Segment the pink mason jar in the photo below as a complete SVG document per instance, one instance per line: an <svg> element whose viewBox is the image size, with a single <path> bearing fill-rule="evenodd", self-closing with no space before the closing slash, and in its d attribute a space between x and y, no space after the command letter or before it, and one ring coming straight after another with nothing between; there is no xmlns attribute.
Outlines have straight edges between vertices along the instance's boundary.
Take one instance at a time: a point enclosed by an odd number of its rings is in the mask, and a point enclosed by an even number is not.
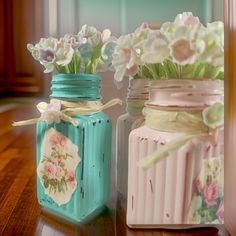
<svg viewBox="0 0 236 236"><path fill-rule="evenodd" d="M149 85L149 79L135 79L131 78L129 82L128 92L126 101L127 103L126 109L127 113L120 116L117 121L117 154L117 187L118 191L119 199L123 206L126 208L127 191L128 171L128 140L129 134L131 130L140 126L144 124L144 117L142 113L144 106L145 101L147 101L149 97L149 93L148 89Z"/></svg>
<svg viewBox="0 0 236 236"><path fill-rule="evenodd" d="M127 201L127 224L131 227L171 227L194 226L208 224L216 225L224 223L223 180L223 154L224 150L223 131L224 110L223 103L223 82L218 80L163 80L153 81L150 85L149 91L150 95L149 99L145 104L145 125L132 131L129 137L128 192Z"/></svg>

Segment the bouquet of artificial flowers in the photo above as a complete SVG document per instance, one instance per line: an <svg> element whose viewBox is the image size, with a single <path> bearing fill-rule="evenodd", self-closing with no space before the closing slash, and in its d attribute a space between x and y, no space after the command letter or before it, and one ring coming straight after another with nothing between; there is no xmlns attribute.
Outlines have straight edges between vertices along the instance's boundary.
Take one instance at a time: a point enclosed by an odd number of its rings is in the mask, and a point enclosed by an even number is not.
<svg viewBox="0 0 236 236"><path fill-rule="evenodd" d="M107 70L111 68L111 64L112 56L114 49L116 45L115 42L116 38L112 36L110 30L106 29L102 32L98 31L96 28L86 25L84 25L79 33L76 35L67 34L63 37L59 39L51 37L47 38L42 38L36 45L28 44L27 47L31 53L35 60L39 61L45 68L44 72L47 73L51 72L62 73L86 73L93 74L99 71Z"/></svg>
<svg viewBox="0 0 236 236"><path fill-rule="evenodd" d="M115 69L115 81L121 81L125 75L130 75L136 78L165 79L177 79L175 78L189 79L202 78L223 79L224 75L223 69L224 59L224 25L220 21L209 23L205 26L200 22L198 17L194 17L191 12L185 12L176 16L174 22L168 22L163 24L160 30L151 30L147 24L143 24L133 33L122 36L117 40L117 46L114 52L112 63Z"/></svg>

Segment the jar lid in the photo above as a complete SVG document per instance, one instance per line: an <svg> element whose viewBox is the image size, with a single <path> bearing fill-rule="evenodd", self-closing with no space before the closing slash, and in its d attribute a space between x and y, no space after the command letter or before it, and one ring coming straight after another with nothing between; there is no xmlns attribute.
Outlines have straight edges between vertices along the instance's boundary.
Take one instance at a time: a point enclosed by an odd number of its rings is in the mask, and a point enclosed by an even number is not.
<svg viewBox="0 0 236 236"><path fill-rule="evenodd" d="M139 79L135 79L133 78L129 80L129 84L127 98L129 100L135 99L142 100L148 100L149 96L149 86L150 80L145 78Z"/></svg>
<svg viewBox="0 0 236 236"><path fill-rule="evenodd" d="M51 83L51 92L50 98L57 98L63 100L69 101L86 100L96 100L101 99L100 90L100 77L94 74L57 74L53 76Z"/></svg>
<svg viewBox="0 0 236 236"><path fill-rule="evenodd" d="M147 106L178 107L203 107L212 105L216 102L222 102L223 104L224 98L224 84L222 80L204 79L189 80L187 79L183 80L179 79L174 79L172 80L157 80L151 81L150 85L149 90L150 95L148 100L145 105Z"/></svg>

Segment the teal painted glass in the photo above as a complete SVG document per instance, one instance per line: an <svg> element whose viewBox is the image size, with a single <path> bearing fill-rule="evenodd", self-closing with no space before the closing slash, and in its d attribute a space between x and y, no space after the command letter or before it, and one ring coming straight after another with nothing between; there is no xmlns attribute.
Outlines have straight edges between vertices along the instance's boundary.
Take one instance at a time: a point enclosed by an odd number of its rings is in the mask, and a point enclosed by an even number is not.
<svg viewBox="0 0 236 236"><path fill-rule="evenodd" d="M58 204L51 195L59 194L63 195L70 187L62 182L69 179L66 176L63 180L60 176L69 175L68 170L63 170L63 165L57 167L59 171L55 170L55 166L52 166L52 158L44 167L50 177L43 177L43 184L38 173L37 178L37 195L39 204L45 207L46 209L59 216L77 222L82 222L92 217L104 207L109 196L110 186L111 145L111 122L108 116L101 112L90 115L79 115L72 118L78 123L77 127L67 122L54 123L50 125L44 122L37 123L37 168L42 161L41 158L47 158L41 154L45 152L43 144L47 131L52 130L61 134L67 138L78 147L78 154L80 161L75 170L75 176L77 184L74 191L71 196L70 200L66 203ZM70 101L89 101L101 99L100 92L100 79L97 75L83 74L74 75L70 74L59 74L52 77L52 93L50 97ZM62 157L69 159L70 155ZM53 177L53 171L57 174ZM52 194L47 194L46 190ZM50 158L54 156L55 152Z"/></svg>

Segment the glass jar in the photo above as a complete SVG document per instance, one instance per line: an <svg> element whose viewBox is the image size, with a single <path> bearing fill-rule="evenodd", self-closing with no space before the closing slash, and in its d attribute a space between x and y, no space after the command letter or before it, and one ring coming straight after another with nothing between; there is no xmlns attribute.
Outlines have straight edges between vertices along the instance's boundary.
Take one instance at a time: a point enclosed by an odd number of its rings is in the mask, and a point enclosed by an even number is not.
<svg viewBox="0 0 236 236"><path fill-rule="evenodd" d="M116 126L117 134L117 146L116 144L117 150L117 183L118 197L120 202L125 209L126 207L127 191L128 169L128 140L129 134L132 129L136 128L141 125L144 121L144 117L142 113L144 106L145 101L147 101L149 94L148 89L149 83L149 79L130 79L129 82L128 92L126 101L127 103L126 109L127 113L120 116L117 121L117 128Z"/></svg>
<svg viewBox="0 0 236 236"><path fill-rule="evenodd" d="M214 224L223 223L223 125L210 129L205 123L205 118L213 115L213 119L217 113L214 113L215 105L220 107L222 119L223 93L223 82L218 80L160 80L151 82L149 89L150 96L149 101L145 103L145 125L132 131L129 138L129 154L127 212L127 224L131 227L153 227L174 226L173 223L178 227L184 224Z"/></svg>
<svg viewBox="0 0 236 236"><path fill-rule="evenodd" d="M75 126L68 122L62 121L50 124L43 122L37 123L37 195L39 204L43 206L47 210L61 217L77 222L82 222L95 215L104 207L109 196L110 186L111 145L111 122L108 116L102 112L96 112L85 115L72 115L72 119L79 125ZM72 108L74 104L84 106L88 106L92 103L98 104L101 98L100 91L100 79L97 75L87 74L58 74L53 76L51 84L51 99L58 99L68 103Z"/></svg>

